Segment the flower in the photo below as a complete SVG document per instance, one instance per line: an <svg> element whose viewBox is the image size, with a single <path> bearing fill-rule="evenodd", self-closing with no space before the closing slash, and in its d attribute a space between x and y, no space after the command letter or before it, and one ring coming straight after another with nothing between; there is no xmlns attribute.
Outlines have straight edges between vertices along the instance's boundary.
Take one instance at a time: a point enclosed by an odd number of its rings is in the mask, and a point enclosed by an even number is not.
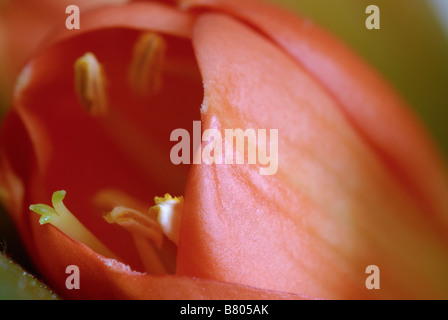
<svg viewBox="0 0 448 320"><path fill-rule="evenodd" d="M0 173L3 189L2 198L15 222L39 271L60 296L72 298L151 298L155 299L242 298L447 298L448 289L447 265L448 187L444 169L434 147L405 104L374 71L337 40L311 22L259 1L207 0L183 0L180 8L151 2L138 2L101 8L83 13L81 30L57 30L44 49L28 62L16 84L12 110L3 125ZM276 174L264 177L258 170L261 165L196 164L176 166L169 161L171 131L189 127L200 118L204 128L222 130L229 128L278 129L279 166ZM381 270L381 290L366 289L366 266L377 265ZM82 288L71 291L65 286L69 264L79 266ZM167 195L151 203L153 197L166 194L183 195L183 199ZM53 206L44 205L52 196Z"/></svg>

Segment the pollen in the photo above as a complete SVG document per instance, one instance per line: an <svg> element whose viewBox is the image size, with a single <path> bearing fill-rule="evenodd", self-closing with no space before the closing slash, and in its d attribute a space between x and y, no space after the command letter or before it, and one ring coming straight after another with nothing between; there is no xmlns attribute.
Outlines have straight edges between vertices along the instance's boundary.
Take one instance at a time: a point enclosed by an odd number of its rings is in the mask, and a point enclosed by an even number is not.
<svg viewBox="0 0 448 320"><path fill-rule="evenodd" d="M108 109L108 106L106 90L106 80L102 66L98 61L96 57L93 53L88 52L81 57L77 59L74 65L75 75L75 88L80 101L86 110L93 116L103 115L107 113Z"/></svg>
<svg viewBox="0 0 448 320"><path fill-rule="evenodd" d="M149 211L150 215L157 217L157 220L164 234L173 242L178 246L179 242L181 216L183 207L183 197L173 197L167 194L163 197L155 197L155 201L156 205L150 208Z"/></svg>
<svg viewBox="0 0 448 320"><path fill-rule="evenodd" d="M148 32L140 36L135 45L132 59L129 70L129 78L130 86L137 95L144 96L152 95L156 93L161 89L163 65L166 49L166 43L163 37L153 32Z"/></svg>

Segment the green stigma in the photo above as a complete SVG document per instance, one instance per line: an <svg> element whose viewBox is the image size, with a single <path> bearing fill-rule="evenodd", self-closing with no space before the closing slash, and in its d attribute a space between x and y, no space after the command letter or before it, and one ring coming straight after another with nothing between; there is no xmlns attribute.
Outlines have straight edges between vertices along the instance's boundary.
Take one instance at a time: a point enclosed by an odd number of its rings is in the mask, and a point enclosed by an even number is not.
<svg viewBox="0 0 448 320"><path fill-rule="evenodd" d="M66 195L66 191L62 190L53 193L52 202L53 207L45 204L34 204L29 206L30 210L40 215L39 223L43 225L48 223L54 226L71 238L84 244L96 252L108 258L116 258L114 254L91 233L67 208L64 204L63 201Z"/></svg>
<svg viewBox="0 0 448 320"><path fill-rule="evenodd" d="M55 209L47 205L43 204L38 204L34 205L30 205L29 209L34 212L39 214L42 217L38 220L41 225L45 224L50 223L51 219L56 215L58 215Z"/></svg>

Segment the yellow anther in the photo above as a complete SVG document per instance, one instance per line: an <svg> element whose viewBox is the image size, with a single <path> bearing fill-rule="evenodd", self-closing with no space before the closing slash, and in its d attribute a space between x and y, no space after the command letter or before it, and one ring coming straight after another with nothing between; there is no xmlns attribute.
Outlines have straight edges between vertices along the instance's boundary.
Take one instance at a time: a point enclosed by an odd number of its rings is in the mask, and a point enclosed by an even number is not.
<svg viewBox="0 0 448 320"><path fill-rule="evenodd" d="M74 65L75 73L75 83L76 91L81 102L88 112L93 116L107 114L108 109L106 89L106 83L103 68L93 53L88 52L81 57L77 59Z"/></svg>
<svg viewBox="0 0 448 320"><path fill-rule="evenodd" d="M155 197L155 201L156 205L150 208L149 212L151 216L155 216L164 234L172 241L177 245L179 244L180 228L181 217L183 206L183 197L171 197L168 193L163 197Z"/></svg>
<svg viewBox="0 0 448 320"><path fill-rule="evenodd" d="M153 32L149 32L142 35L138 40L135 46L132 60L129 71L129 79L131 87L135 92L137 94L144 96L155 94L161 88L163 64L166 48L165 40L159 35Z"/></svg>

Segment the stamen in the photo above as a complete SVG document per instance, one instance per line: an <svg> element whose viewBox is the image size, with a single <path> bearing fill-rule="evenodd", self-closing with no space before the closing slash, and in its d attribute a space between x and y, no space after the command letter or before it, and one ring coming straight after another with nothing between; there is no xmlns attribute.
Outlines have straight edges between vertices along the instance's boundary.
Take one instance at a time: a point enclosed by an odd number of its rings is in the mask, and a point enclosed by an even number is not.
<svg viewBox="0 0 448 320"><path fill-rule="evenodd" d="M136 210L131 209L123 207L115 207L113 210L104 216L107 222L111 223L115 223L121 226L134 235L145 238L151 240L159 250L162 246L163 238L163 234L157 221L142 213Z"/></svg>
<svg viewBox="0 0 448 320"><path fill-rule="evenodd" d="M134 242L138 251L143 264L146 270L149 274L158 275L164 275L169 273L167 269L162 262L160 258L153 245L144 238L139 236L134 235Z"/></svg>
<svg viewBox="0 0 448 320"><path fill-rule="evenodd" d="M63 202L66 192L64 191L57 191L53 193L52 200L53 207L43 204L30 205L29 209L32 211L41 215L39 222L41 225L49 223L57 228L71 238L87 246L96 252L106 257L116 259L116 256L81 223L66 207Z"/></svg>
<svg viewBox="0 0 448 320"><path fill-rule="evenodd" d="M162 260L163 255L163 251L161 251L163 243L163 234L156 220L152 218L148 215L135 210L123 207L115 207L111 212L105 215L105 220L110 223L115 223L124 228L132 234L136 247L146 271L150 274L160 275L169 273Z"/></svg>
<svg viewBox="0 0 448 320"><path fill-rule="evenodd" d="M93 203L100 211L107 212L111 211L114 207L124 207L131 208L138 211L143 212L147 210L148 205L142 202L128 194L119 190L110 188L100 190L93 198Z"/></svg>
<svg viewBox="0 0 448 320"><path fill-rule="evenodd" d="M83 105L90 114L94 116L106 114L108 110L106 90L105 88L106 84L103 68L93 53L89 52L77 59L74 65L75 73L75 85L78 96Z"/></svg>
<svg viewBox="0 0 448 320"><path fill-rule="evenodd" d="M152 216L157 217L157 220L162 230L166 236L178 246L179 242L180 229L181 215L183 207L183 197L171 197L168 193L163 197L155 197L155 203L157 204L149 209L149 214Z"/></svg>
<svg viewBox="0 0 448 320"><path fill-rule="evenodd" d="M134 52L129 71L129 78L131 87L137 95L145 96L155 94L161 87L163 61L165 56L166 46L165 40L159 35L155 33L149 32L142 35L138 40L134 48Z"/></svg>

